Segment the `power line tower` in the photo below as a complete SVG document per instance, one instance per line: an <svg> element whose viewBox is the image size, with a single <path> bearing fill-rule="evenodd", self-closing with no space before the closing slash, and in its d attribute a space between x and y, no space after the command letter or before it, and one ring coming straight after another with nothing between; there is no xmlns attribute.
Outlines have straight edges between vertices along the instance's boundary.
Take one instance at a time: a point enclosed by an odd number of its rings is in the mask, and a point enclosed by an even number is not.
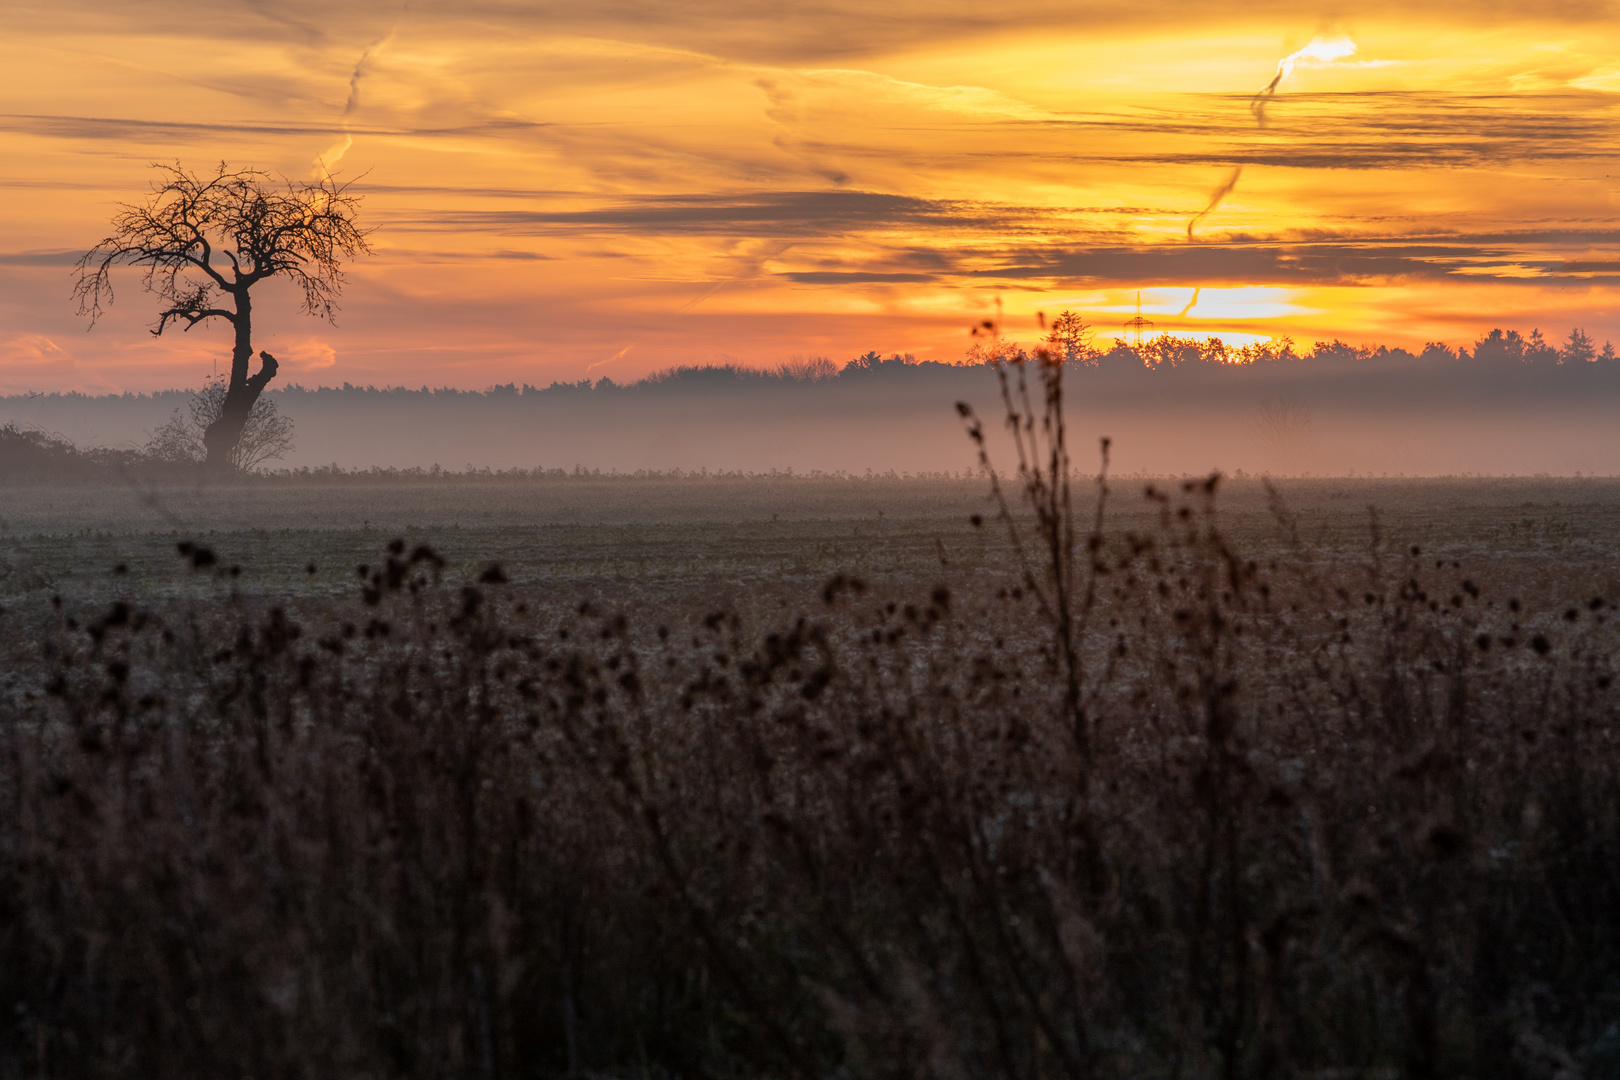
<svg viewBox="0 0 1620 1080"><path fill-rule="evenodd" d="M1124 329L1132 333L1134 340L1133 345L1140 348L1144 331L1150 331L1155 324L1142 316L1141 309L1141 296L1139 290L1137 296L1135 317L1123 324Z"/></svg>

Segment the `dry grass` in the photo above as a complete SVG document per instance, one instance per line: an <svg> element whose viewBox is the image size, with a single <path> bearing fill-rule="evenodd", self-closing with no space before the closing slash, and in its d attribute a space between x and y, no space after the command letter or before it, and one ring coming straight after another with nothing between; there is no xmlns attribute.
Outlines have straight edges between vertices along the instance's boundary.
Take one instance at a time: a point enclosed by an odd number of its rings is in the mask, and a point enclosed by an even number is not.
<svg viewBox="0 0 1620 1080"><path fill-rule="evenodd" d="M965 575L943 565L921 588L821 573L815 591L764 590L696 614L657 590L582 605L491 566L459 585L432 550L399 544L372 557L342 597L254 599L198 546L187 555L198 590L1 617L13 676L0 712L0 1076L512 1076L546 1074L773 1076L1615 1076L1620 1066L1620 815L1615 602L1530 562L1492 574L1376 539L1327 560L1285 543L1251 559L1220 528L1213 480L1155 492L1126 530L1070 491L1058 384L1029 406L1012 382L1006 402L1031 451L1003 518L988 514L1001 569Z"/></svg>

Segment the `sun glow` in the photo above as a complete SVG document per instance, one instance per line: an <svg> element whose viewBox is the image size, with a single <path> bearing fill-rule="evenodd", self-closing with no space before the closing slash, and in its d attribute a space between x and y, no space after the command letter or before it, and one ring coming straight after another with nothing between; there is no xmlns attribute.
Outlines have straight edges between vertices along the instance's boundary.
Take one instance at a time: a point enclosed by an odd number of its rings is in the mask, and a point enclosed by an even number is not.
<svg viewBox="0 0 1620 1080"><path fill-rule="evenodd" d="M1322 314L1323 310L1308 303L1305 290L1260 286L1233 287L1153 288L1127 292L1110 291L1086 298L1090 302L1072 305L1088 314L1101 333L1110 333L1137 313L1137 298L1140 294L1140 314L1155 321L1155 327L1183 335L1214 332L1232 323L1255 322ZM1044 309L1055 311L1071 305L1047 303ZM1196 303L1190 303L1193 290L1198 294Z"/></svg>

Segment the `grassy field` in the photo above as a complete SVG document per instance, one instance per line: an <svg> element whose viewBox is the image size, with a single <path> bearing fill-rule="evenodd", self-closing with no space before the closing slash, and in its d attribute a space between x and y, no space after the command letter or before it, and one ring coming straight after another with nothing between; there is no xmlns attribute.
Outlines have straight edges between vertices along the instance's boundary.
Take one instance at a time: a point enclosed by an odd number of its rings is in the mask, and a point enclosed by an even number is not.
<svg viewBox="0 0 1620 1080"><path fill-rule="evenodd" d="M207 542L225 563L243 567L238 587L253 591L345 589L359 562L374 561L389 538L432 544L464 574L498 560L515 580L579 589L692 586L700 595L731 582L748 589L762 582L813 584L835 571L858 572L900 584L937 577L942 553L953 574L997 567L1005 551L1000 537L971 527L970 516L990 513L987 485L981 480L791 479L649 481L624 479L468 484L438 482L397 485L272 485L170 490L23 487L0 491L0 591L14 595L53 589L96 597L110 589L167 591L192 577L173 549L180 538ZM1223 480L1218 503L1220 525L1236 546L1259 555L1293 542L1328 559L1360 558L1369 551L1374 513L1386 554L1416 543L1449 560L1522 563L1581 581L1620 574L1620 480L1584 479L1280 480L1274 489L1293 519L1294 536L1280 527L1270 494L1259 480ZM1107 518L1113 531L1148 531L1158 510L1141 496L1147 484L1173 488L1181 481L1114 480ZM132 575L126 581L110 582L108 572L122 562ZM1082 483L1080 513L1089 518L1091 489Z"/></svg>
<svg viewBox="0 0 1620 1080"><path fill-rule="evenodd" d="M1099 532L1091 487L1045 523L1012 493L1008 521L981 480L575 478L516 483L266 484L198 490L14 488L0 500L0 1075L1029 1077L1620 1077L1620 621L1620 482L1603 480L1250 481L1117 480Z"/></svg>

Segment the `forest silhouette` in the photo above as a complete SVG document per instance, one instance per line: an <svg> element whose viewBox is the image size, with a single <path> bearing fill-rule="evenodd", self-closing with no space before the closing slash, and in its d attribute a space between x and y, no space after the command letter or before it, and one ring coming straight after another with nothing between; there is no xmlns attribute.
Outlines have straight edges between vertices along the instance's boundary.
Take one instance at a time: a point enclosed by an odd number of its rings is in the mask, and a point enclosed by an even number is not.
<svg viewBox="0 0 1620 1080"><path fill-rule="evenodd" d="M1065 358L1073 406L1081 420L1117 437L1127 471L1162 473L1222 467L1287 474L1363 471L1420 474L1617 472L1601 441L1584 437L1620 393L1620 359L1577 327L1556 344L1537 331L1494 329L1461 349L1434 342L1419 350L1319 341L1306 350L1285 338L1241 346L1169 334L1099 348L1060 316L1046 341L1030 345L991 335L975 339L962 362L949 363L874 350L840 364L824 357L799 357L765 368L734 362L673 367L630 381L606 374L544 385L510 382L482 390L362 385L307 387L294 383L267 392L260 405L298 426L258 471L394 469L466 473L472 469L647 471L934 471L967 466L947 424L955 400L992 403L996 368L1028 359L1037 346ZM175 451L174 420L199 404L192 391L164 391L152 394L31 394L0 399L0 477L18 482L109 479L123 469L153 477L193 475L196 461ZM1402 431L1364 434L1400 419Z"/></svg>

